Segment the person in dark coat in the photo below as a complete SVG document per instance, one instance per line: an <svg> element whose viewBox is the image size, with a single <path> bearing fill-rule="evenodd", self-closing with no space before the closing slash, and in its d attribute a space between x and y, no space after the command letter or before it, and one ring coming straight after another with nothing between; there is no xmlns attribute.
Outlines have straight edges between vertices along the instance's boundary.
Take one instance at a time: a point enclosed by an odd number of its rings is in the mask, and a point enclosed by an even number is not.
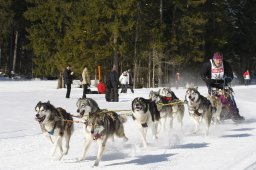
<svg viewBox="0 0 256 170"><path fill-rule="evenodd" d="M107 102L110 102L111 100L110 95L112 87L110 77L110 73L106 74L106 80L105 85L106 83L106 89L105 98Z"/></svg>
<svg viewBox="0 0 256 170"><path fill-rule="evenodd" d="M66 69L65 69L63 74L64 82L66 86L67 89L66 94L66 98L70 98L71 86L73 79L73 72L71 70L71 65L67 65Z"/></svg>
<svg viewBox="0 0 256 170"><path fill-rule="evenodd" d="M219 52L215 52L212 59L203 64L202 69L201 67L200 75L202 79L206 84L208 88L208 93L211 94L211 92L212 88L223 89L228 86L228 82L229 84L233 79L233 72L231 67L228 62L224 61L223 58L223 54ZM235 101L233 95L232 94L232 100L229 104L229 110L232 110L232 114L231 112L232 119L239 120L244 120L244 117L240 116L239 111L238 109Z"/></svg>
<svg viewBox="0 0 256 170"><path fill-rule="evenodd" d="M110 100L113 102L118 102L119 99L118 94L118 82L119 84L118 74L116 68L116 66L114 65L110 73L111 90L110 96Z"/></svg>
<svg viewBox="0 0 256 170"><path fill-rule="evenodd" d="M203 64L202 69L201 67L200 75L202 79L206 84L208 88L208 92L210 93L212 87L218 88L219 89L223 89L223 87L227 86L233 79L233 73L232 69L229 64L229 63L223 60L223 56L221 53L217 52L215 52L213 58Z"/></svg>

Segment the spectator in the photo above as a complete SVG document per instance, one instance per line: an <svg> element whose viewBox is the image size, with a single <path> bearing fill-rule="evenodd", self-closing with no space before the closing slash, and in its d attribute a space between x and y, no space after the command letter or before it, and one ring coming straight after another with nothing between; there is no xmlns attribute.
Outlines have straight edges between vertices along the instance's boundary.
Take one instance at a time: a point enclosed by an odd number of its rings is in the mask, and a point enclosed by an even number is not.
<svg viewBox="0 0 256 170"><path fill-rule="evenodd" d="M88 88L90 85L90 80L89 73L87 67L87 65L84 65L84 68L82 72L82 79L83 93L82 98L86 98L86 94L88 93Z"/></svg>
<svg viewBox="0 0 256 170"><path fill-rule="evenodd" d="M110 102L111 100L110 95L112 87L110 77L110 73L106 74L106 83L105 81L106 85L106 89L105 98L107 102Z"/></svg>
<svg viewBox="0 0 256 170"><path fill-rule="evenodd" d="M67 89L66 94L66 98L70 98L71 86L73 79L73 72L71 70L71 65L68 64L65 70L64 71L63 76L64 80L64 84L65 84Z"/></svg>
<svg viewBox="0 0 256 170"><path fill-rule="evenodd" d="M99 80L99 82L97 86L98 92L100 94L105 94L106 92L106 85L101 81L103 80Z"/></svg>
<svg viewBox="0 0 256 170"><path fill-rule="evenodd" d="M127 89L130 88L131 92L134 93L133 86L133 81L131 73L131 69L128 69L127 73L128 71L128 84Z"/></svg>
<svg viewBox="0 0 256 170"><path fill-rule="evenodd" d="M118 102L119 99L118 94L118 76L116 66L114 65L110 73L111 90L110 95L110 100L113 102Z"/></svg>
<svg viewBox="0 0 256 170"><path fill-rule="evenodd" d="M175 85L177 90L180 84L180 80L181 78L180 77L180 73L178 71L175 76Z"/></svg>
<svg viewBox="0 0 256 170"><path fill-rule="evenodd" d="M120 75L119 80L119 81L121 85L121 92L119 93L126 93L127 91L127 87L129 79L128 74L128 73L129 72L125 71Z"/></svg>
<svg viewBox="0 0 256 170"><path fill-rule="evenodd" d="M250 76L248 68L243 74L245 86L248 86L250 83Z"/></svg>

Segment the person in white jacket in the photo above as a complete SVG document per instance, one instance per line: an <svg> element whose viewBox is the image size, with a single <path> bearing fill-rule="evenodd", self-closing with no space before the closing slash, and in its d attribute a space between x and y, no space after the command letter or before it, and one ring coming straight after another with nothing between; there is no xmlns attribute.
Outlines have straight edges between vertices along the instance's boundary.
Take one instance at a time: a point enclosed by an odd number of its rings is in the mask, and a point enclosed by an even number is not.
<svg viewBox="0 0 256 170"><path fill-rule="evenodd" d="M121 83L121 88L122 88L120 93L126 93L127 91L127 87L129 80L128 73L129 72L125 71L120 75L119 79L120 85Z"/></svg>
<svg viewBox="0 0 256 170"><path fill-rule="evenodd" d="M86 98L86 94L88 93L88 87L90 87L90 78L88 70L87 65L84 65L84 68L82 72L82 79L83 93L82 98Z"/></svg>

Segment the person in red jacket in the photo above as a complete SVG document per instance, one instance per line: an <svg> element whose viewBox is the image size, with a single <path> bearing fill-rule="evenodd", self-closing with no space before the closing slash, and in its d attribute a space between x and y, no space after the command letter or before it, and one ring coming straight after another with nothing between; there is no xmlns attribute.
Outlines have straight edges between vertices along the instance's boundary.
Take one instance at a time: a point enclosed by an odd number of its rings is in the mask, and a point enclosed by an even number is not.
<svg viewBox="0 0 256 170"><path fill-rule="evenodd" d="M245 86L246 86L250 84L250 76L248 68L243 74Z"/></svg>
<svg viewBox="0 0 256 170"><path fill-rule="evenodd" d="M100 94L105 94L106 90L106 85L101 81L103 80L99 80L99 82L97 86L98 92Z"/></svg>

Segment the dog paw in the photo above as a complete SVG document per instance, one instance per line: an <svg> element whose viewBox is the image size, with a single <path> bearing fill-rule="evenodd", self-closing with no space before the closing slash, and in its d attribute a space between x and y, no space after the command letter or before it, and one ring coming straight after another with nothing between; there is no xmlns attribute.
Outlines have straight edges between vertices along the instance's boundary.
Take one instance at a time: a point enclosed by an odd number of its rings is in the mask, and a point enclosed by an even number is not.
<svg viewBox="0 0 256 170"><path fill-rule="evenodd" d="M57 159L60 161L62 158L64 154L61 154Z"/></svg>
<svg viewBox="0 0 256 170"><path fill-rule="evenodd" d="M93 167L97 167L99 165L99 161L97 160L96 160L93 166Z"/></svg>
<svg viewBox="0 0 256 170"><path fill-rule="evenodd" d="M155 140L159 138L157 136L153 136L153 140Z"/></svg>
<svg viewBox="0 0 256 170"><path fill-rule="evenodd" d="M64 150L63 154L66 155L68 154L68 150Z"/></svg>
<svg viewBox="0 0 256 170"><path fill-rule="evenodd" d="M127 136L126 138L125 136L123 139L123 142L127 142L128 140Z"/></svg>
<svg viewBox="0 0 256 170"><path fill-rule="evenodd" d="M83 157L81 157L77 159L79 160L77 161L82 161L86 158Z"/></svg>
<svg viewBox="0 0 256 170"><path fill-rule="evenodd" d="M51 157L54 157L55 156L55 152L53 150L51 153Z"/></svg>

